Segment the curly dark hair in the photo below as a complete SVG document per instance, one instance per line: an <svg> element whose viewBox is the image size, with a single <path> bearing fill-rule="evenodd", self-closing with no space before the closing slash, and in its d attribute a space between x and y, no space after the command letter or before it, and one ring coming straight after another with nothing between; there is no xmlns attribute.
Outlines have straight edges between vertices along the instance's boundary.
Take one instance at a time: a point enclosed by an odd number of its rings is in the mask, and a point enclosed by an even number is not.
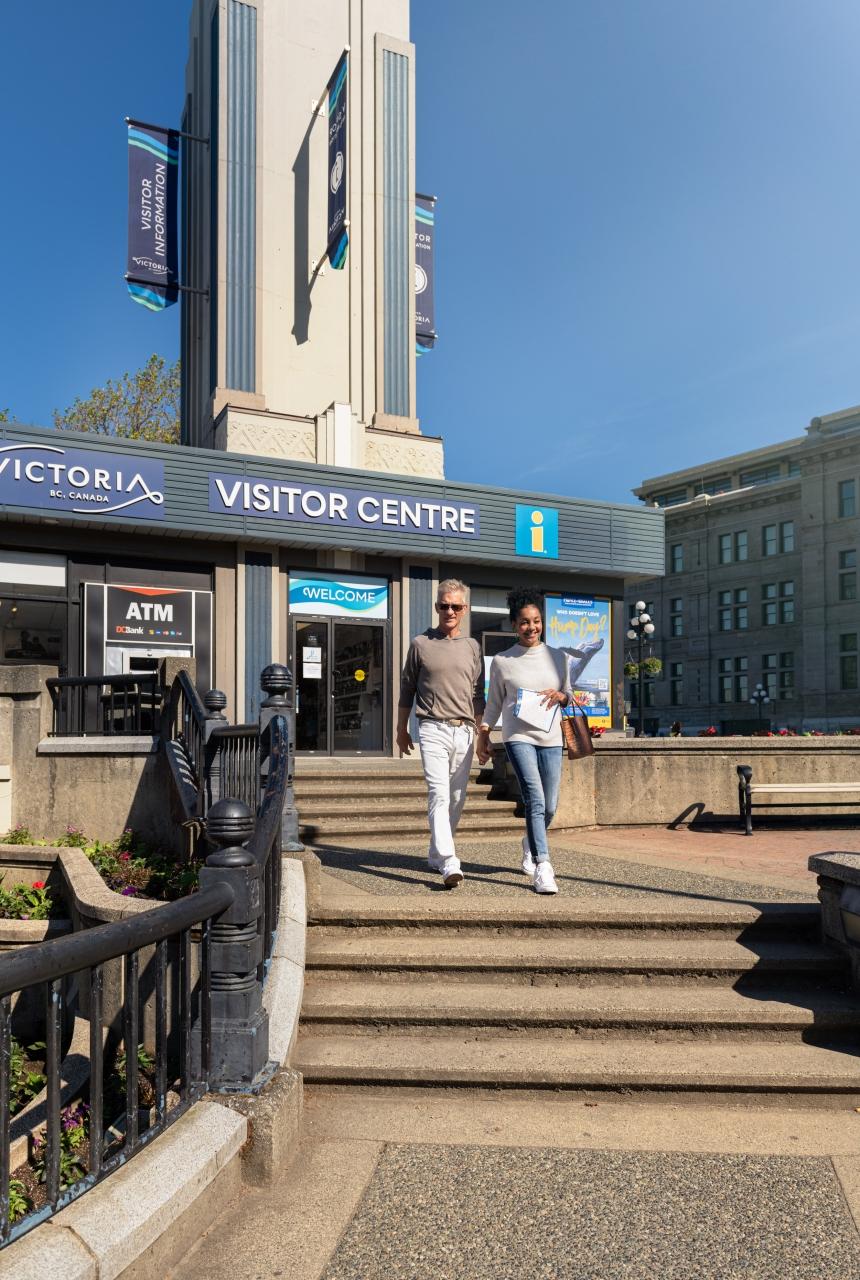
<svg viewBox="0 0 860 1280"><path fill-rule="evenodd" d="M519 613L524 607L533 606L543 615L544 599L543 593L533 588L522 587L511 590L507 596L510 622L515 622Z"/></svg>

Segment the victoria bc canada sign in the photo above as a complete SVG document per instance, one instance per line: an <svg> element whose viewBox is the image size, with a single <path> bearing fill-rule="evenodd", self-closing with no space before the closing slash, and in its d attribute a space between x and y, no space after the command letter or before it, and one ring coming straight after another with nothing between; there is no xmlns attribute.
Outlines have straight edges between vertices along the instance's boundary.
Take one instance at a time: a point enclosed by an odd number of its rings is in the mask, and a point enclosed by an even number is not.
<svg viewBox="0 0 860 1280"><path fill-rule="evenodd" d="M164 467L163 462L110 452L37 444L0 444L0 504L76 513L115 514L140 520L164 520Z"/></svg>

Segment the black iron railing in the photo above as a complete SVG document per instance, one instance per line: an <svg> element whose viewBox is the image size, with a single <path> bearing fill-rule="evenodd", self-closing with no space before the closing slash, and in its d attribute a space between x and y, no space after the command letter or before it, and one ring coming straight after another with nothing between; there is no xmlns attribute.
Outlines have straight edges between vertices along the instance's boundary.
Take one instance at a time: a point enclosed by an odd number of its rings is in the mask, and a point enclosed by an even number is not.
<svg viewBox="0 0 860 1280"><path fill-rule="evenodd" d="M158 733L160 725L161 705L160 679L156 673L88 677L51 677L46 682L53 705L52 736L123 736Z"/></svg>
<svg viewBox="0 0 860 1280"><path fill-rule="evenodd" d="M260 728L258 724L232 725L225 723L214 726L210 732L205 751L205 771L208 784L206 789L210 804L220 796L240 799L254 810L260 801Z"/></svg>
<svg viewBox="0 0 860 1280"><path fill-rule="evenodd" d="M211 1059L211 957L212 920L226 911L234 901L234 890L223 880L204 891L121 922L109 924L0 956L0 1244L5 1244L61 1208L124 1163L183 1114L209 1086ZM12 1224L10 1215L10 1089L12 996L35 988L43 990L47 1089L44 1165L45 1205ZM69 1183L62 1177L63 1135L60 1077L67 995L70 977L76 977L78 994L86 993L89 1030L88 1138L85 1174ZM125 1059L124 1104L119 1115L110 1114L106 1091L106 1053L118 1049L105 1025L104 992L106 967L117 960L121 966L122 1001L120 1023ZM141 990L142 972L154 992L154 1101L142 1129L139 1096L138 1046L144 1039ZM198 1046L193 1047L196 1014ZM168 1090L175 1100L168 1107Z"/></svg>

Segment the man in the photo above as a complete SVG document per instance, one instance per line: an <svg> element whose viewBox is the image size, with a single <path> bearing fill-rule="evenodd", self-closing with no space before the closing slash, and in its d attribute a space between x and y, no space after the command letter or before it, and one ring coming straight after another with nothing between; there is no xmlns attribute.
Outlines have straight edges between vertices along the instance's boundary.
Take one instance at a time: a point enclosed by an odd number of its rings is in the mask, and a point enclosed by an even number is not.
<svg viewBox="0 0 860 1280"><path fill-rule="evenodd" d="M415 746L407 728L413 703L416 707L421 758L428 791L428 813L430 829L429 868L441 872L446 888L454 888L464 880L454 844L454 834L463 808L476 735L476 723L480 723L485 706L483 665L478 642L460 633L467 609L465 584L455 578L440 581L436 605L438 625L413 639L403 669L398 709L397 744L403 755L409 755Z"/></svg>

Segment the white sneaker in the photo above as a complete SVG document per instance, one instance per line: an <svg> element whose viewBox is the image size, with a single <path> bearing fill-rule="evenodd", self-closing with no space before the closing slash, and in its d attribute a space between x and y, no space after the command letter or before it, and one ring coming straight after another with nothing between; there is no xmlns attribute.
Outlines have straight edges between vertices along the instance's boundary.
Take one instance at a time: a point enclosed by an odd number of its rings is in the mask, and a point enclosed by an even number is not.
<svg viewBox="0 0 860 1280"><path fill-rule="evenodd" d="M456 857L452 857L445 860L441 868L441 873L443 877L443 882L446 889L452 889L458 887L462 882L464 878L461 869L459 861Z"/></svg>
<svg viewBox="0 0 860 1280"><path fill-rule="evenodd" d="M521 867L523 874L533 878L536 866L528 842L528 834L522 838L522 860Z"/></svg>
<svg viewBox="0 0 860 1280"><path fill-rule="evenodd" d="M547 861L537 862L534 877L534 888L537 894L554 894L558 893L558 887L551 864Z"/></svg>

